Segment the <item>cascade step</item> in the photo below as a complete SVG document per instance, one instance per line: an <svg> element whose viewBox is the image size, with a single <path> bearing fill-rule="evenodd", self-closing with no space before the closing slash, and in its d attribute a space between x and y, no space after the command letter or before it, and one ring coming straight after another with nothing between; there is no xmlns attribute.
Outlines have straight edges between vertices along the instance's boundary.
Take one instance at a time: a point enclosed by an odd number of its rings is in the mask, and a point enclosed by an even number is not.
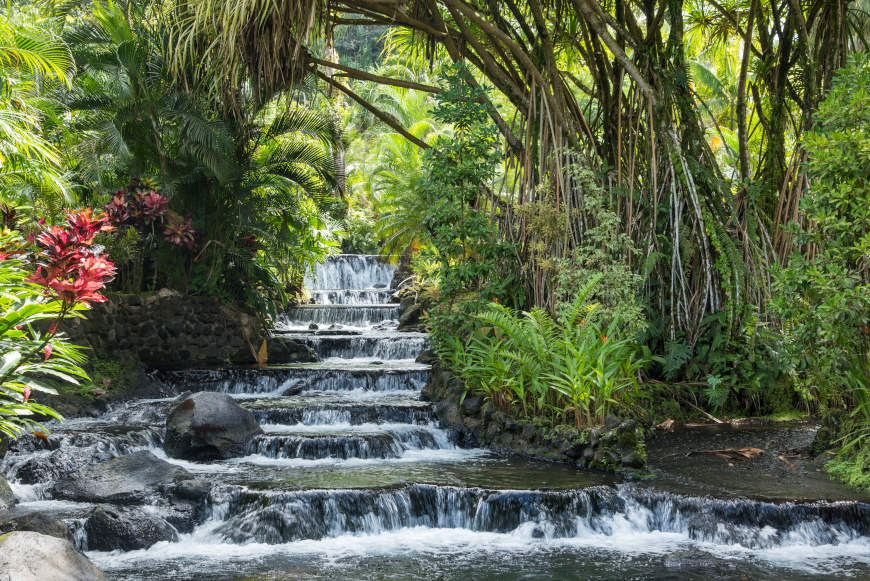
<svg viewBox="0 0 870 581"><path fill-rule="evenodd" d="M394 304L346 305L328 305L309 304L288 308L276 324L277 329L294 330L307 330L311 325L324 326L345 326L363 328L397 322L399 317L399 306Z"/></svg>
<svg viewBox="0 0 870 581"><path fill-rule="evenodd" d="M619 477L609 473L589 471L581 472L568 465L516 457L508 457L478 449L451 448L436 450L409 450L400 458L387 459L314 461L266 459L262 462L250 457L215 467L212 477L230 485L239 485L260 490L275 490L372 488L381 489L385 486L403 486L419 483L448 486L479 487L516 490L537 489L566 489L616 483ZM225 466L234 467L241 464L242 469L225 471Z"/></svg>
<svg viewBox="0 0 870 581"><path fill-rule="evenodd" d="M380 289L373 288L369 289L329 289L313 290L309 293L314 303L324 305L360 305L383 304L389 303L394 291L382 288Z"/></svg>
<svg viewBox="0 0 870 581"><path fill-rule="evenodd" d="M377 392L378 399L347 398L337 394L323 393L307 397L291 397L263 399L243 402L244 407L248 408L262 424L297 424L313 426L350 425L389 423L428 424L435 419L431 404L403 395L395 396L406 392Z"/></svg>
<svg viewBox="0 0 870 581"><path fill-rule="evenodd" d="M313 349L321 359L357 359L361 358L389 360L401 360L414 359L424 350L428 347L428 336L424 333L370 332L364 334L354 335L312 334L290 334L289 337Z"/></svg>
<svg viewBox="0 0 870 581"><path fill-rule="evenodd" d="M315 265L314 272L305 277L305 287L311 290L346 289L354 289L389 288L397 267L384 261L388 257L376 255L336 255L328 257L323 263Z"/></svg>
<svg viewBox="0 0 870 581"><path fill-rule="evenodd" d="M259 542L275 544L349 534L373 534L410 527L458 529L498 533L524 532L529 538L566 538L613 534L616 526L630 529L633 534L657 533L679 533L695 541L758 549L838 543L870 534L870 505L856 502L796 504L775 504L743 500L720 500L658 492L624 485L617 487L601 486L569 490L505 490L414 484L397 488L312 490L279 492L238 489L224 490L227 521L216 530L225 541L240 543Z"/></svg>
<svg viewBox="0 0 870 581"><path fill-rule="evenodd" d="M328 458L343 459L355 458L362 459L400 458L406 450L445 449L452 447L445 433L440 430L411 426L384 431L363 433L351 431L332 433L289 433L277 434L269 433L257 437L249 446L248 453L274 458L324 459Z"/></svg>
<svg viewBox="0 0 870 581"><path fill-rule="evenodd" d="M321 363L255 368L239 368L220 370L187 370L168 373L164 376L181 391L214 391L240 395L272 394L283 395L313 391L420 391L426 382L430 367L426 365L405 363L398 365L382 364L367 364L345 365L326 362Z"/></svg>

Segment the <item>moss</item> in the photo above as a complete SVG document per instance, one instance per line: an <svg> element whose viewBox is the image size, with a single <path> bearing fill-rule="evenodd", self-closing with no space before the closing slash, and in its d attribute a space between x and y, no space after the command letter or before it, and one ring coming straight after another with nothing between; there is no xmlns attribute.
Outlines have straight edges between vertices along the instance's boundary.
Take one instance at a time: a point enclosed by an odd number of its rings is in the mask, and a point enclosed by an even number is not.
<svg viewBox="0 0 870 581"><path fill-rule="evenodd" d="M825 464L825 468L829 474L851 487L862 489L870 489L870 449L863 448L852 454L843 454L837 455Z"/></svg>
<svg viewBox="0 0 870 581"><path fill-rule="evenodd" d="M91 381L86 384L79 386L79 395L89 399L117 395L127 392L134 386L134 375L137 370L135 365L122 363L114 359L92 355L87 363L88 370Z"/></svg>
<svg viewBox="0 0 870 581"><path fill-rule="evenodd" d="M574 441L580 441L585 444L588 440L588 435L584 432L580 432L576 427L568 425L559 425L544 429L544 434L546 438L553 440L559 439L573 442Z"/></svg>
<svg viewBox="0 0 870 581"><path fill-rule="evenodd" d="M643 438L637 438L634 449L636 454L642 459L644 465L646 465L648 460L647 453L645 446L645 442Z"/></svg>
<svg viewBox="0 0 870 581"><path fill-rule="evenodd" d="M760 418L766 420L773 422L790 422L808 419L809 415L806 411L794 409L788 409L772 413Z"/></svg>

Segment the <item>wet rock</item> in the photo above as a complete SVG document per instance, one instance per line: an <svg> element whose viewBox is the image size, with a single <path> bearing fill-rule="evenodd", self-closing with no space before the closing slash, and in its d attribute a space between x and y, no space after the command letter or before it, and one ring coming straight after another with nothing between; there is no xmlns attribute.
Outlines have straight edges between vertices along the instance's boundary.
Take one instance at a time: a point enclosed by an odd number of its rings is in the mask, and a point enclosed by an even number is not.
<svg viewBox="0 0 870 581"><path fill-rule="evenodd" d="M309 330L313 330L315 331L319 329L319 327L317 324L313 323L308 326Z"/></svg>
<svg viewBox="0 0 870 581"><path fill-rule="evenodd" d="M176 482L192 478L191 474L185 469L162 460L147 451L138 451L76 472L58 481L51 490L54 498L86 502L106 502L116 504L143 504L151 501L159 493L164 491Z"/></svg>
<svg viewBox="0 0 870 581"><path fill-rule="evenodd" d="M17 531L0 536L0 579L19 581L100 581L108 579L98 568L83 555L77 551L70 541L34 532Z"/></svg>
<svg viewBox="0 0 870 581"><path fill-rule="evenodd" d="M16 502L15 497L5 477L0 473L0 511L10 509Z"/></svg>
<svg viewBox="0 0 870 581"><path fill-rule="evenodd" d="M24 435L16 441L10 453L13 457L7 459L5 469L8 476L25 484L35 484L52 482L88 466L99 463L143 447L158 444L161 440L158 432L150 428L117 426L100 432L54 432L44 439L33 435Z"/></svg>
<svg viewBox="0 0 870 581"><path fill-rule="evenodd" d="M164 448L171 457L203 461L231 458L245 455L250 441L262 432L256 419L249 411L241 407L228 394L212 392L200 392L192 394L172 409L167 418Z"/></svg>
<svg viewBox="0 0 870 581"><path fill-rule="evenodd" d="M432 364L437 361L437 357L432 350L427 349L422 351L415 360L418 363L428 364Z"/></svg>
<svg viewBox="0 0 870 581"><path fill-rule="evenodd" d="M483 403L483 398L480 396L473 396L467 397L462 401L461 407L464 414L471 415L475 415L479 413L482 407Z"/></svg>
<svg viewBox="0 0 870 581"><path fill-rule="evenodd" d="M72 540L69 529L66 524L61 521L43 513L31 513L24 515L9 519L0 514L0 533L5 533L13 531L29 531L64 539Z"/></svg>
<svg viewBox="0 0 870 581"><path fill-rule="evenodd" d="M645 467L645 462L641 455L634 450L630 450L622 455L619 461L623 466L637 469L641 469Z"/></svg>
<svg viewBox="0 0 870 581"><path fill-rule="evenodd" d="M176 542L179 538L176 530L165 520L159 516L138 508L99 506L94 509L85 522L84 528L87 535L87 550L113 551L118 549L126 551L148 548L160 541Z"/></svg>
<svg viewBox="0 0 870 581"><path fill-rule="evenodd" d="M279 336L267 338L267 346L268 362L277 364L288 363L315 362L317 358L313 350L309 347L291 339Z"/></svg>
<svg viewBox="0 0 870 581"><path fill-rule="evenodd" d="M588 449L590 458L593 452L592 448L581 442L577 442L571 445L563 452L566 457L572 460L576 460L583 457Z"/></svg>
<svg viewBox="0 0 870 581"><path fill-rule="evenodd" d="M446 424L452 426L457 426L462 424L463 418L459 407L454 400L442 400L436 408L436 413L441 420Z"/></svg>
<svg viewBox="0 0 870 581"><path fill-rule="evenodd" d="M203 501L208 495L211 489L211 483L201 479L195 479L183 480L177 483L173 490L173 494L180 499L194 501Z"/></svg>
<svg viewBox="0 0 870 581"><path fill-rule="evenodd" d="M403 310L399 320L399 330L407 330L420 324L423 311L421 307L417 304L412 304L407 309Z"/></svg>

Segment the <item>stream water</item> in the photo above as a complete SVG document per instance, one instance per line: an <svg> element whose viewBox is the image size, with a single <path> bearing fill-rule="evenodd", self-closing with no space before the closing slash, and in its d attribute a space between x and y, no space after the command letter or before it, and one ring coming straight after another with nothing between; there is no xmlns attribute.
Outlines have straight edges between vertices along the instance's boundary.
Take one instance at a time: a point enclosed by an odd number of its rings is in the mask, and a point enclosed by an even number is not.
<svg viewBox="0 0 870 581"><path fill-rule="evenodd" d="M163 425L171 400L140 400L119 405L99 418L75 419L51 426L49 441L27 436L15 444L1 466L19 498L18 513L45 512L68 522L81 548L87 551L87 537L80 524L93 505L53 500L48 492L54 480L86 465L144 448L213 482L208 520L174 543L161 542L146 550L86 553L113 580L390 579L605 579L870 579L870 505L855 501L769 502L722 495L712 498L573 468L457 447L436 421L431 405L419 397L429 369L414 359L428 344L425 334L397 332L398 307L387 303L393 268L373 256L344 255L320 265L308 285L316 302L289 310L276 329L313 347L320 359L319 363L257 368L185 371L169 376L176 390L209 390L229 393L258 418L265 433L254 441L244 457L222 462L197 463L168 459L162 451Z"/></svg>

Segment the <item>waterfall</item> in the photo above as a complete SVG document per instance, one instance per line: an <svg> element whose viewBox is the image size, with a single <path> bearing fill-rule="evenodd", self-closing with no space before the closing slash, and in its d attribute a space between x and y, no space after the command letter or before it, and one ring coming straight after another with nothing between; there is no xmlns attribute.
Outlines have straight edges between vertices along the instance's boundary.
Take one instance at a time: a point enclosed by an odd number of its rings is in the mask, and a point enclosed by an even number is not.
<svg viewBox="0 0 870 581"><path fill-rule="evenodd" d="M177 392L210 390L228 393L253 414L264 431L250 442L243 457L203 464L168 458L162 450L163 428L172 400L141 400L120 404L99 417L47 423L50 436L26 435L14 442L0 466L19 498L16 514L45 513L66 523L79 549L88 550L88 535L84 522L94 505L51 499L55 481L87 466L142 449L184 467L213 486L202 510L208 517L180 533L179 542L161 542L146 550L88 553L115 580L234 579L244 578L415 579L605 579L765 579L870 578L870 505L859 501L778 502L702 496L690 479L676 479L678 491L659 489L664 479L629 484L612 475L461 447L438 425L434 405L420 398L430 367L413 361L428 345L426 334L397 332L398 306L388 303L394 268L374 256L338 255L317 266L305 281L315 303L288 309L275 329L315 350L319 362L254 368L196 369L164 373L160 378ZM159 516L168 508L159 503L141 508Z"/></svg>

